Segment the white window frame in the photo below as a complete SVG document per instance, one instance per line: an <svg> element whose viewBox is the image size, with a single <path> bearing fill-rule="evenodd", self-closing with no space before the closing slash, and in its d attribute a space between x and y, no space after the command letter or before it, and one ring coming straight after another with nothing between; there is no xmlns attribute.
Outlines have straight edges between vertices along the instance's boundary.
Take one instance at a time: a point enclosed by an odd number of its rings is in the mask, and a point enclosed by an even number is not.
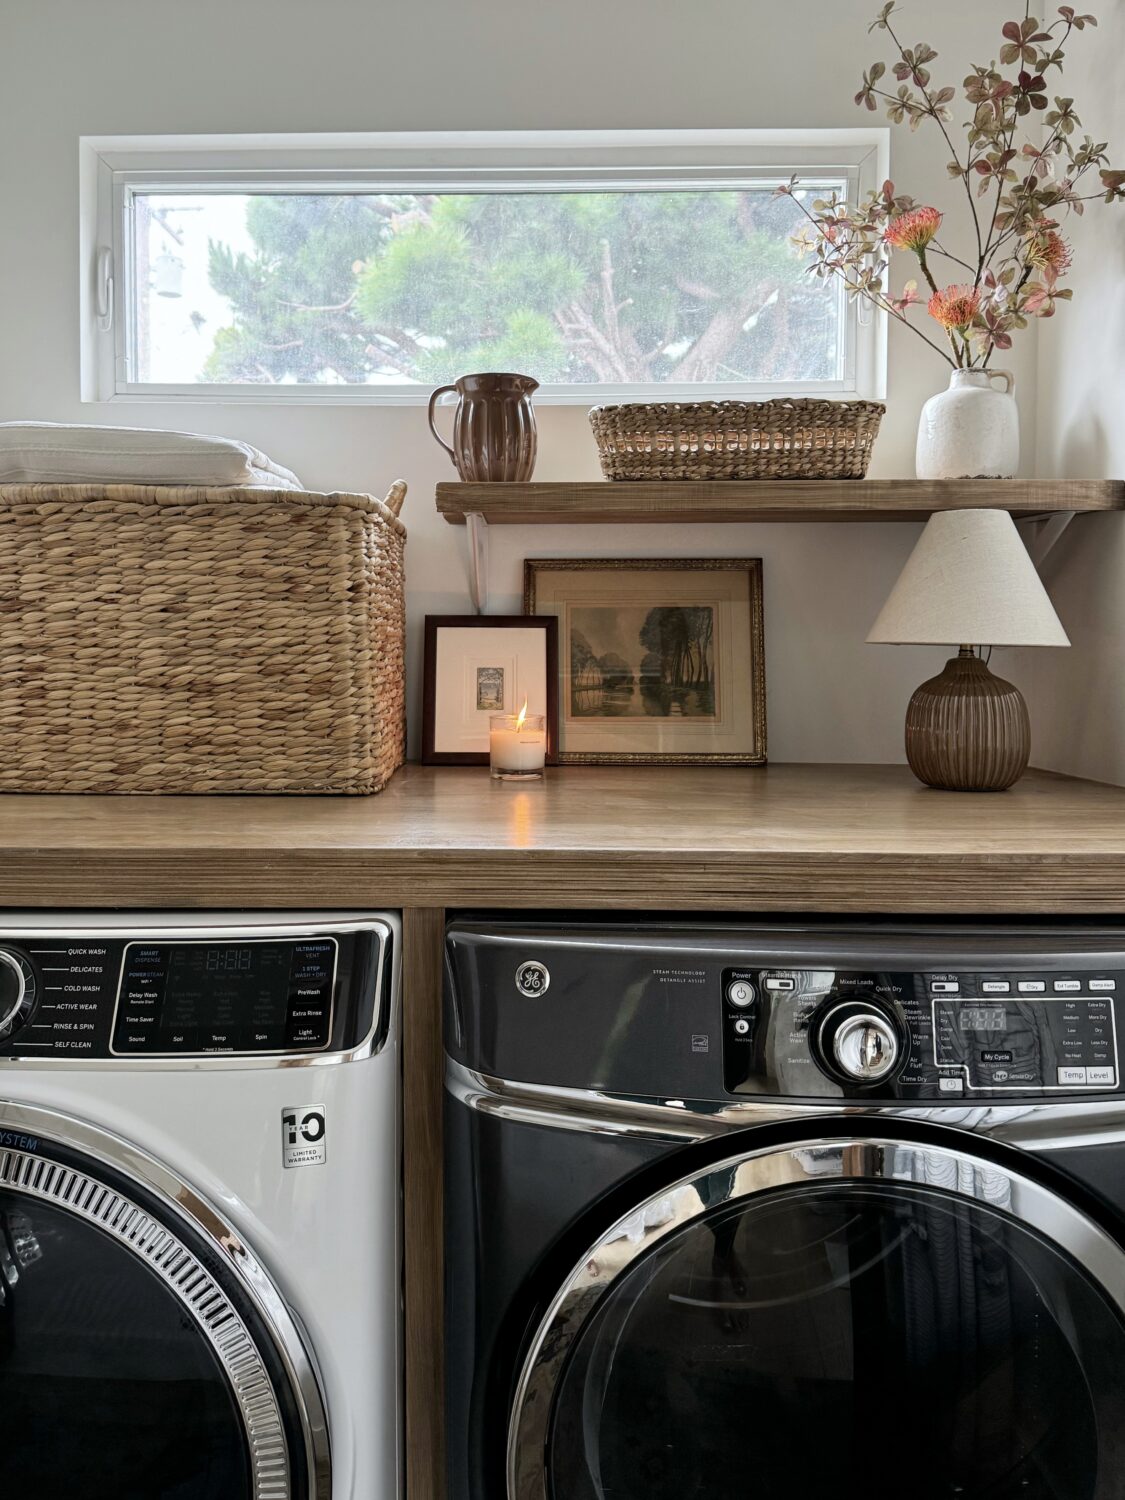
<svg viewBox="0 0 1125 1500"><path fill-rule="evenodd" d="M564 185L572 190L737 187L798 175L843 177L851 195L862 195L887 179L889 166L889 129L883 126L833 129L713 131L592 131L87 137L80 139L80 216L81 393L83 401L191 401L212 403L422 405L429 395L422 385L142 384L129 380L131 199L138 192L213 187L245 192L275 187L295 192L370 191L530 191ZM605 400L756 397L773 394L885 396L887 318L856 298L844 299L846 335L845 378L841 381L654 385L558 384L541 386L536 403L588 405Z"/></svg>

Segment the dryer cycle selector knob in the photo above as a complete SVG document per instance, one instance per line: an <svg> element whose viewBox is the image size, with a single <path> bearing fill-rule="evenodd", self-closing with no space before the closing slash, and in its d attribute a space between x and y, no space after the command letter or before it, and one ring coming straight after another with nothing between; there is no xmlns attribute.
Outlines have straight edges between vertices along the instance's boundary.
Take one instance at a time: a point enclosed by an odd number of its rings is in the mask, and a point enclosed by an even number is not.
<svg viewBox="0 0 1125 1500"><path fill-rule="evenodd" d="M0 1041L6 1040L28 1017L36 999L37 988L34 971L29 961L22 955L10 949L0 947Z"/></svg>
<svg viewBox="0 0 1125 1500"><path fill-rule="evenodd" d="M821 1020L816 1032L816 1057L822 1068L838 1080L869 1087L892 1077L905 1060L905 1040L903 1027L897 1016L888 1007L857 998L830 1007Z"/></svg>
<svg viewBox="0 0 1125 1500"><path fill-rule="evenodd" d="M833 1053L835 1062L843 1073L859 1082L877 1081L887 1076L894 1068L898 1060L899 1044L894 1030L884 1018L869 1013L851 1017L840 1025L833 1038Z"/></svg>

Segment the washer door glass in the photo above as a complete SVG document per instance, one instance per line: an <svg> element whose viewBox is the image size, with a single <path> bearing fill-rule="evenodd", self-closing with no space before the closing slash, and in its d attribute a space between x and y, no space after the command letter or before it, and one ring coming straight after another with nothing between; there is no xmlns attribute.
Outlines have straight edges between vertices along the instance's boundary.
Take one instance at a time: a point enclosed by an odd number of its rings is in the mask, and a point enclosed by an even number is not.
<svg viewBox="0 0 1125 1500"><path fill-rule="evenodd" d="M1086 1272L1045 1235L989 1203L909 1183L848 1181L778 1188L747 1199L707 1203L734 1197L711 1177L695 1217L638 1256L628 1234L597 1247L604 1264L585 1267L591 1286L600 1274L613 1280L576 1329L555 1381L547 1431L545 1489L557 1500L787 1500L814 1496L904 1500L1119 1500L1125 1464L1125 1324L1118 1309ZM652 1200L637 1234L659 1227L660 1200Z"/></svg>
<svg viewBox="0 0 1125 1500"><path fill-rule="evenodd" d="M253 1495L248 1446L231 1386L215 1352L172 1288L151 1266L99 1228L49 1204L0 1189L0 1493L15 1496L72 1496L87 1500L242 1500Z"/></svg>

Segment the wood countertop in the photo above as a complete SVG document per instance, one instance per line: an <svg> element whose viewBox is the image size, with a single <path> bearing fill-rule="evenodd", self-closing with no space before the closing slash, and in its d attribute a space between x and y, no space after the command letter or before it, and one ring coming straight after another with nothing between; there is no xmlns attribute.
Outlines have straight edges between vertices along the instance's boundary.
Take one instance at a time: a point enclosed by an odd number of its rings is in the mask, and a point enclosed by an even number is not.
<svg viewBox="0 0 1125 1500"><path fill-rule="evenodd" d="M7 906L333 906L450 907L459 906L995 913L1125 913L1125 789L1035 771L1003 794L949 794L921 787L905 767L777 765L764 769L658 768L553 768L543 782L522 786L491 782L485 768L403 768L381 795L372 798L0 796L0 904Z"/></svg>

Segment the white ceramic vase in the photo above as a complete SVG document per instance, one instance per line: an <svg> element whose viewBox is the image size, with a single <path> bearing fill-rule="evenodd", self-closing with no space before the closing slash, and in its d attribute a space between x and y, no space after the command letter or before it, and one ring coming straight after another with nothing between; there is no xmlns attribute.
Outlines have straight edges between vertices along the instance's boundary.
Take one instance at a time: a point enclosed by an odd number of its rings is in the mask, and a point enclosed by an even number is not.
<svg viewBox="0 0 1125 1500"><path fill-rule="evenodd" d="M921 412L916 446L916 474L919 479L946 479L1014 476L1019 460L1019 434L1018 411L1014 396L1014 376L1006 370L953 370L948 389L928 399Z"/></svg>

